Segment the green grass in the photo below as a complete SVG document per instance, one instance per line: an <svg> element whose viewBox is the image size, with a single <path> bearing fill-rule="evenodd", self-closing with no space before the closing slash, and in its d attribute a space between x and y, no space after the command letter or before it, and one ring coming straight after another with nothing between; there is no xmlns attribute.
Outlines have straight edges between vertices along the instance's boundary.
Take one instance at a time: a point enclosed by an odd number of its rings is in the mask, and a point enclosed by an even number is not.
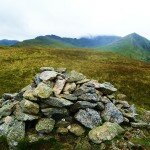
<svg viewBox="0 0 150 150"><path fill-rule="evenodd" d="M88 78L92 78L98 80L99 82L103 82L107 81L110 82L116 86L119 92L126 94L130 103L134 103L139 106L148 109L150 108L150 103L149 99L150 91L150 64L134 60L109 52L102 52L86 50L72 49L66 49L44 48L26 48L0 48L0 96L5 92L18 92L22 88L27 85L31 82L34 76L39 70L39 68L43 66L64 67L68 68L69 71L73 69L85 74Z"/></svg>

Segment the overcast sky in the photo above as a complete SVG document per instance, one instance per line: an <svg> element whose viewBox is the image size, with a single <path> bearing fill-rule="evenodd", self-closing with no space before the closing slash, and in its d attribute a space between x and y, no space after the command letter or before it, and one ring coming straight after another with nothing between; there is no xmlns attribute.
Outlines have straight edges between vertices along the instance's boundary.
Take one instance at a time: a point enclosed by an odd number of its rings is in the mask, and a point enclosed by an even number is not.
<svg viewBox="0 0 150 150"><path fill-rule="evenodd" d="M71 37L77 37L89 35L115 35L124 36L130 33L135 32L150 39L150 0L0 0L0 39L13 39L22 40L35 37L41 35L55 34L60 36Z"/></svg>

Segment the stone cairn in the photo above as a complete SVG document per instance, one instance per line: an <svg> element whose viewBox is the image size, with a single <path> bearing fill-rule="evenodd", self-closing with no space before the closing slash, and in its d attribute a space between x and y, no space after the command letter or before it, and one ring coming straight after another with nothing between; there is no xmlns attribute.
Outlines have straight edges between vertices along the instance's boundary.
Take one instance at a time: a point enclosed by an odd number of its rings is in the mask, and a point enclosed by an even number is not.
<svg viewBox="0 0 150 150"><path fill-rule="evenodd" d="M101 84L95 80L91 80L87 79L84 75L75 71L67 72L65 68L55 69L51 67L43 67L39 69L41 72L34 77L33 83L24 88L18 93L11 94L7 93L3 94L2 99L0 99L0 135L6 136L10 149L14 149L18 144L21 139L28 138L29 141L32 142L38 141L38 139L47 139L55 127L55 132L58 134L68 134L68 132L75 134L76 136L80 136L84 134L86 129L90 129L88 136L91 141L95 143L100 143L106 140L112 140L116 136L125 130L119 125L125 123L136 127L140 124L136 123L135 115L137 115L135 109L134 105L129 105L127 101L125 101L126 96L122 94L114 95L117 90L113 85L107 82ZM34 134L29 132L31 129L34 130Z"/></svg>

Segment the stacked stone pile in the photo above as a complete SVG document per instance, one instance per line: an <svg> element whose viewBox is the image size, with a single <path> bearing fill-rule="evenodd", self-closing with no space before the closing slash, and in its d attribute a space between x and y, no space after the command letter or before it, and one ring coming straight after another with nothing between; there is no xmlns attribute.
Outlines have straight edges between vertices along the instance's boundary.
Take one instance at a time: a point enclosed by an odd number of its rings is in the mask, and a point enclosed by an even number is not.
<svg viewBox="0 0 150 150"><path fill-rule="evenodd" d="M65 68L55 69L51 67L43 67L39 70L42 71L34 77L33 83L24 88L18 93L11 94L7 93L3 94L2 98L0 101L0 135L6 136L10 149L14 149L18 144L19 141L24 138L28 138L30 142L36 141L40 138L47 138L51 133L55 129L56 134L65 134L72 133L78 136L85 134L85 129L90 129L90 132L88 134L89 140L95 143L100 143L106 140L110 140L119 134L124 132L124 129L119 125L124 124L128 124L135 127L142 125L145 127L149 127L149 123L137 122L136 119L136 111L134 105L129 105L127 101L125 101L126 96L122 94L118 94L117 96L114 94L117 90L113 85L107 82L103 83L99 83L95 80L91 80L87 79L84 75L75 71L67 72ZM30 129L34 129L34 135L30 133Z"/></svg>

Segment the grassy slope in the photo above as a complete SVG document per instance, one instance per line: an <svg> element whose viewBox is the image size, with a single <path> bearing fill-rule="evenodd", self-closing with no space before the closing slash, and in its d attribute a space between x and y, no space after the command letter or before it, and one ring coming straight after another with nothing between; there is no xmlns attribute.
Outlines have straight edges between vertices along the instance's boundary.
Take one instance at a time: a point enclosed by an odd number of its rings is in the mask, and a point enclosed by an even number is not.
<svg viewBox="0 0 150 150"><path fill-rule="evenodd" d="M115 85L119 90L121 92L128 95L128 100L138 105L149 109L150 107L149 94L150 96L150 64L138 61L128 59L128 58L109 52L101 52L85 50L70 49L65 49L63 50L51 48L52 49L44 48L46 49L34 48L4 48L0 50L0 96L5 92L17 92L22 88L30 83L34 75L38 72L40 67L45 66L61 67L65 67L69 69L69 70L74 69L85 74L88 78L92 78L100 81L101 82L108 81Z"/></svg>

